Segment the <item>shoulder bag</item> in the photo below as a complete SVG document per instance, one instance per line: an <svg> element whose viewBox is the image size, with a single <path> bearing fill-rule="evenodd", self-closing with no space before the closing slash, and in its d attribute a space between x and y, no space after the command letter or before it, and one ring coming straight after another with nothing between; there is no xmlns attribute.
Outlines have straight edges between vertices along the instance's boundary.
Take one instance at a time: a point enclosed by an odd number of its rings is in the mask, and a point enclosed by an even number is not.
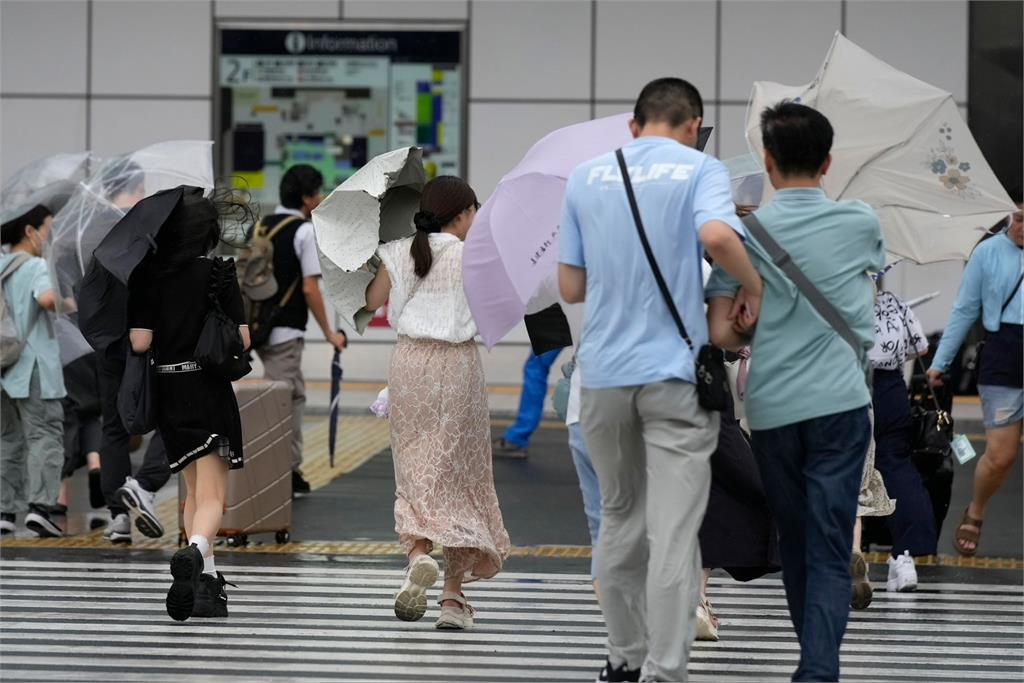
<svg viewBox="0 0 1024 683"><path fill-rule="evenodd" d="M616 150L616 156L636 228L645 254L659 289L680 335L696 358L695 363L696 388L699 405L706 410L717 411L724 411L731 400L722 350L707 343L697 351L686 330L667 285L658 266L645 232L623 154L621 148Z"/></svg>
<svg viewBox="0 0 1024 683"><path fill-rule="evenodd" d="M208 311L193 354L193 359L206 371L217 375L229 381L241 379L251 371L251 367L238 326L222 309L219 297L229 278L234 277L232 264L220 259L214 259L211 269L207 293Z"/></svg>
<svg viewBox="0 0 1024 683"><path fill-rule="evenodd" d="M136 435L146 434L157 427L155 380L155 355L152 349L142 354L133 353L129 342L124 372L117 396L117 408L125 429L129 434Z"/></svg>

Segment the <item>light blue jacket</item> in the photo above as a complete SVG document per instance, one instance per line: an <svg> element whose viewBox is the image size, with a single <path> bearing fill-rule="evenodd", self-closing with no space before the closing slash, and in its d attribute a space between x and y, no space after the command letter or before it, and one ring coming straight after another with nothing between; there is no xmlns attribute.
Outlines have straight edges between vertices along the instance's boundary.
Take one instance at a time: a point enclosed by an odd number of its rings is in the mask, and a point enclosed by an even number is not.
<svg viewBox="0 0 1024 683"><path fill-rule="evenodd" d="M971 326L980 316L985 329L990 332L997 332L1001 323L1024 324L1024 296L1020 287L1012 300L1003 311L1005 303L1022 272L1024 262L1022 250L1004 233L982 243L977 247L967 263L955 302L932 363L931 367L943 372L948 369Z"/></svg>

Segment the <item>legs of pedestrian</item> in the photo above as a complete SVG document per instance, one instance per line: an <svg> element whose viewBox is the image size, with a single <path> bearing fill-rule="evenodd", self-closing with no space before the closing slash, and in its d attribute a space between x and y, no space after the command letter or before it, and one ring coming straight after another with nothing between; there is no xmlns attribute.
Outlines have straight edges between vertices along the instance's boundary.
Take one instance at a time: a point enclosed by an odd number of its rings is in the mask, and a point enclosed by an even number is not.
<svg viewBox="0 0 1024 683"><path fill-rule="evenodd" d="M3 454L0 459L0 532L4 535L13 534L16 528L16 515L26 513L27 501L25 489L27 479L26 466L26 448L24 433L15 402L4 392L0 392L0 450Z"/></svg>
<svg viewBox="0 0 1024 683"><path fill-rule="evenodd" d="M301 366L304 343L304 339L295 339L284 343L260 348L258 354L264 366L264 378L270 380L287 382L292 388L292 470L293 494L302 496L309 493L310 487L300 471L303 459L303 419L306 400L305 384Z"/></svg>
<svg viewBox="0 0 1024 683"><path fill-rule="evenodd" d="M116 544L130 544L132 540L130 521L127 510L118 498L117 492L125 483L131 472L129 445L130 436L125 429L117 408L117 395L124 371L127 348L125 340L113 344L101 353L99 361L99 379L102 402L103 435L101 450L102 467L100 471L103 493L112 519L103 537Z"/></svg>
<svg viewBox="0 0 1024 683"><path fill-rule="evenodd" d="M870 433L870 426L866 409L858 409L768 430L754 431L754 446L771 507L779 525L780 545L787 602L800 643L800 663L793 681L839 681L839 649L848 618L850 597L849 567L858 495Z"/></svg>
<svg viewBox="0 0 1024 683"><path fill-rule="evenodd" d="M691 384L673 381L638 387L583 391L583 421L588 449L601 484L602 516L598 555L598 573L602 594L601 603L609 633L607 675L618 669L617 675L638 676L640 671L654 680L685 680L702 572L698 539L710 482L710 457L717 443L718 416L697 407L695 388Z"/></svg>
<svg viewBox="0 0 1024 683"><path fill-rule="evenodd" d="M592 550L591 569L595 592L599 594L596 569L597 565L597 549L601 519L601 497L599 481L588 452L581 425L577 422L568 426L570 452L578 476L591 543Z"/></svg>
<svg viewBox="0 0 1024 683"><path fill-rule="evenodd" d="M851 607L860 611L870 606L873 599L873 590L869 577L869 566L862 550L862 517L857 517L854 525L852 551L849 570L852 586Z"/></svg>
<svg viewBox="0 0 1024 683"><path fill-rule="evenodd" d="M136 514L136 526L146 537L159 538L166 532L156 512L155 505L156 494L169 480L171 474L161 434L157 431L153 433L146 451L143 462L135 477L128 476L123 486L118 489L117 498L120 503Z"/></svg>
<svg viewBox="0 0 1024 683"><path fill-rule="evenodd" d="M62 467L64 462L63 433L63 408L59 399L42 399L39 374L37 369L31 379L29 398L15 400L27 449L27 457L25 466L27 486L26 490L29 512L26 518L26 526L43 537L60 537L64 532L50 519L50 510L56 504L59 493Z"/></svg>
<svg viewBox="0 0 1024 683"><path fill-rule="evenodd" d="M989 501L1002 485L1019 455L1022 424L1019 418L1014 422L1006 425L986 429L986 449L976 466L972 499L956 532L954 547L960 554L970 556L976 553L981 532L981 526Z"/></svg>
<svg viewBox="0 0 1024 683"><path fill-rule="evenodd" d="M560 353L561 349L555 349L539 355L530 354L524 366L522 392L515 422L507 428L503 436L495 445L495 454L500 456L525 457L530 439L541 422L547 391L550 369Z"/></svg>

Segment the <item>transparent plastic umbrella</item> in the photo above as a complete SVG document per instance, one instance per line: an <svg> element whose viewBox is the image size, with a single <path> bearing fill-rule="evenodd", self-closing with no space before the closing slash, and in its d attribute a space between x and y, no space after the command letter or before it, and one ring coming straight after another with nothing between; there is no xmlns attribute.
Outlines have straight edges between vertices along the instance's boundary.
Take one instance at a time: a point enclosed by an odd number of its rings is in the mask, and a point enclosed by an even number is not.
<svg viewBox="0 0 1024 683"><path fill-rule="evenodd" d="M4 184L0 194L0 223L8 221L21 215L36 205L42 204L55 214L67 203L79 182L85 179L91 155L87 152L71 154L59 154L40 159L19 169Z"/></svg>

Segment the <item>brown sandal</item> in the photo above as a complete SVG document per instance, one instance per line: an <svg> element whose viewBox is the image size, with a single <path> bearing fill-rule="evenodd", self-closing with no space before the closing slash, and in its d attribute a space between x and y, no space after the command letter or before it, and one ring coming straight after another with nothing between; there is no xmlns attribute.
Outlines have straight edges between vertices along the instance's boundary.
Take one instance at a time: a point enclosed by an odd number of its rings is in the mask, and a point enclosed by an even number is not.
<svg viewBox="0 0 1024 683"><path fill-rule="evenodd" d="M975 555L979 544L983 520L973 518L969 516L969 507L964 510L962 519L955 532L954 542L953 540L954 549L962 556L971 557ZM964 546L964 542L973 542L974 548L969 549ZM966 527L975 527L977 530L971 530Z"/></svg>

